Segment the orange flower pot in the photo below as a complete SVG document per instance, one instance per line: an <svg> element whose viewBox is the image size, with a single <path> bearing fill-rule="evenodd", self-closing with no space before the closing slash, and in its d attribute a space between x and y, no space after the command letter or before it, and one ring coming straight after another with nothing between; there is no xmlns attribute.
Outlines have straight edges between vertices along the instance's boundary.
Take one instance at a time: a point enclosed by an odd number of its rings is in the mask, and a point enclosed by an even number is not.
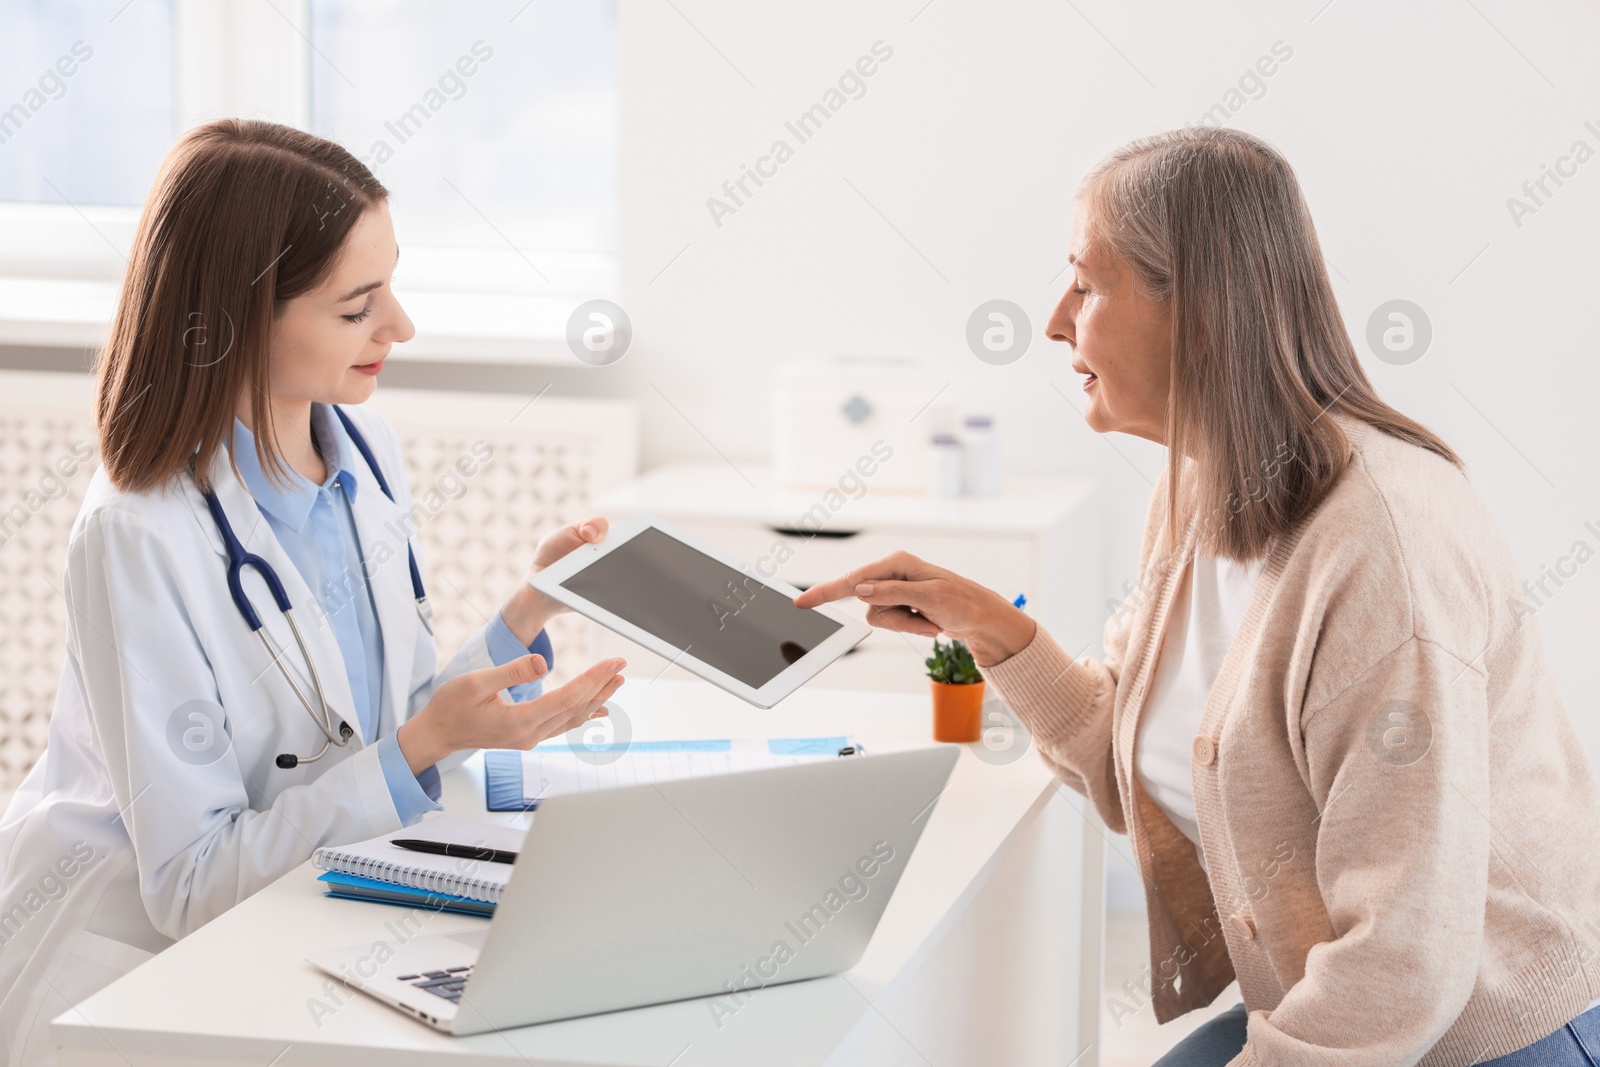
<svg viewBox="0 0 1600 1067"><path fill-rule="evenodd" d="M933 700L933 739L942 742L972 742L980 739L981 733L985 683L981 682L967 684L954 684L930 682Z"/></svg>

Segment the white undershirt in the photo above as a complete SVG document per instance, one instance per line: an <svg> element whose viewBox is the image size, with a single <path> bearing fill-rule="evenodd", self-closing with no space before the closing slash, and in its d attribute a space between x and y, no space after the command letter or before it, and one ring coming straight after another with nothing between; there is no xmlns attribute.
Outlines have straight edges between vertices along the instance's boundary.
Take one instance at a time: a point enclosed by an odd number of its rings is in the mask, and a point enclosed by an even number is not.
<svg viewBox="0 0 1600 1067"><path fill-rule="evenodd" d="M1197 555L1182 579L1168 614L1167 631L1136 737L1135 769L1143 788L1180 831L1193 842L1203 869L1205 862L1195 815L1192 779L1193 744L1211 690L1264 565L1264 559L1243 565L1205 555ZM1600 1007L1600 998L1583 1010Z"/></svg>
<svg viewBox="0 0 1600 1067"><path fill-rule="evenodd" d="M1205 862L1195 815L1192 776L1193 746L1208 698L1265 562L1265 558L1242 564L1198 553L1182 578L1167 617L1167 628L1135 741L1135 768L1140 784L1178 829L1194 843L1203 868Z"/></svg>

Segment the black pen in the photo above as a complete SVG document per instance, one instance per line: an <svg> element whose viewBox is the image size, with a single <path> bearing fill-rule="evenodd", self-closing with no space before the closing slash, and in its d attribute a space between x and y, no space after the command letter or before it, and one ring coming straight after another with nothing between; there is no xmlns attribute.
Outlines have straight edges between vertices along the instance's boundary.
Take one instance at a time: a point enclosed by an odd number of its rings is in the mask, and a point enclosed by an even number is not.
<svg viewBox="0 0 1600 1067"><path fill-rule="evenodd" d="M442 855L457 858L488 861L507 864L515 864L518 856L517 852L484 847L439 842L421 839L390 839L391 844L408 850Z"/></svg>

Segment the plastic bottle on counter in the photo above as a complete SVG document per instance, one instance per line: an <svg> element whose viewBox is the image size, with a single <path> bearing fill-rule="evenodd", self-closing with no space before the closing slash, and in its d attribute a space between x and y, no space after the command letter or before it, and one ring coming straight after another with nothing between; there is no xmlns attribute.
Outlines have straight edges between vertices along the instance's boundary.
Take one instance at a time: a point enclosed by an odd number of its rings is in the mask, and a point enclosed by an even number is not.
<svg viewBox="0 0 1600 1067"><path fill-rule="evenodd" d="M1001 492L1001 465L1000 442L991 416L973 415L965 418L961 439L961 445L964 458L964 485L966 494L976 496L995 496Z"/></svg>
<svg viewBox="0 0 1600 1067"><path fill-rule="evenodd" d="M936 434L931 437L927 457L927 492L930 497L943 498L961 497L963 490L963 447L955 436L948 434Z"/></svg>

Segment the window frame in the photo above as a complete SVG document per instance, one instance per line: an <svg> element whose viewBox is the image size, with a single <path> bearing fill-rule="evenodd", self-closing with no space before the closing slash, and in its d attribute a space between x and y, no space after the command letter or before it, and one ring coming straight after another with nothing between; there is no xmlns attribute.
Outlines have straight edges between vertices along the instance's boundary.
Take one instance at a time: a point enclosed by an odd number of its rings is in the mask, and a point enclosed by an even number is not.
<svg viewBox="0 0 1600 1067"><path fill-rule="evenodd" d="M615 253L407 244L397 289L418 323L418 337L395 352L402 359L543 364L569 361L564 319L583 299L616 299L618 271ZM97 345L106 332L142 205L117 206L0 202L0 344ZM310 128L311 64L321 62L310 40L310 0L268 0L251 4L222 4L212 0L172 0L177 124L179 132L218 117L239 116Z"/></svg>

